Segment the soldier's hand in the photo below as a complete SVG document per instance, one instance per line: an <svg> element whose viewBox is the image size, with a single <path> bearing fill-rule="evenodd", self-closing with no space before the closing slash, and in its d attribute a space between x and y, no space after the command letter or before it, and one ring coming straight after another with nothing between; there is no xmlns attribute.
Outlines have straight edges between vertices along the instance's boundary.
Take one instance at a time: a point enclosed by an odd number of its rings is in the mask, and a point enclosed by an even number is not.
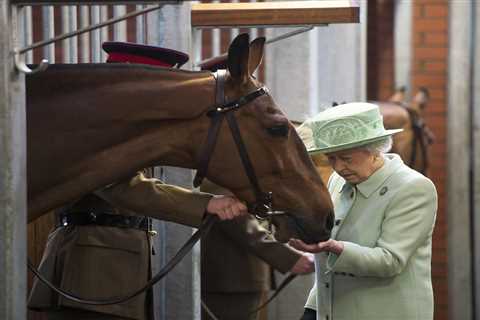
<svg viewBox="0 0 480 320"><path fill-rule="evenodd" d="M291 273L301 275L308 274L314 272L315 268L314 263L314 258L313 254L309 253L303 253L302 255L292 268L290 271Z"/></svg>
<svg viewBox="0 0 480 320"><path fill-rule="evenodd" d="M207 205L207 213L216 215L222 220L229 220L239 216L248 214L247 208L245 204L235 197L233 196L218 195L211 198Z"/></svg>

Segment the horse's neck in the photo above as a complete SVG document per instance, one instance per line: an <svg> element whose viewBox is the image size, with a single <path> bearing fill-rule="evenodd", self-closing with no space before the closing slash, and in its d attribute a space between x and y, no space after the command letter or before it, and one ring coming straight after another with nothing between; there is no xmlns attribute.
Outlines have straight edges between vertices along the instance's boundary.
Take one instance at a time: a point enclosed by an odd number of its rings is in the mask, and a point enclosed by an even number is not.
<svg viewBox="0 0 480 320"><path fill-rule="evenodd" d="M134 149L147 152L157 159L149 159L149 161L160 160L169 164L187 166L184 150L193 142L191 138L197 130L197 119L206 112L206 109L214 104L215 82L211 74L207 72L193 72L173 69L153 68L148 66L112 64L88 64L74 67L60 65L46 73L47 79L31 89L41 95L47 91L42 86L48 82L50 91L58 92L63 101L82 101L81 105L75 105L73 109L63 108L62 120L70 124L69 130L80 132L99 127L98 136L111 134L110 141L118 142L118 137L126 138L125 144L129 144ZM74 113L77 109L84 115L83 122L76 119ZM49 98L54 102L50 106L59 105L57 96ZM58 114L58 108L49 114ZM45 111L44 107L36 109Z"/></svg>
<svg viewBox="0 0 480 320"><path fill-rule="evenodd" d="M33 94L48 95L51 91L67 98L74 98L81 97L83 101L90 98L87 102L91 107L85 106L85 108L97 107L94 111L97 117L103 112L108 116L126 116L132 121L148 121L178 119L190 119L199 116L212 102L214 95L215 85L212 75L207 72L195 72L138 65L120 64L81 64L75 67L64 65L51 66L51 70L44 75L45 81L30 90L42 90Z"/></svg>
<svg viewBox="0 0 480 320"><path fill-rule="evenodd" d="M29 174L29 200L40 211L50 209L45 203L54 203L64 198L69 200L80 194L114 181L146 166L163 165L194 167L196 153L204 138L203 133L208 125L208 117L200 117L214 102L215 82L210 73L200 72L171 71L167 69L122 65L104 65L51 66L48 71L27 77L28 156ZM57 169L57 175L49 177L44 174L51 171L53 167ZM59 194L61 189L69 191L68 195ZM70 180L75 180L70 186L65 184Z"/></svg>

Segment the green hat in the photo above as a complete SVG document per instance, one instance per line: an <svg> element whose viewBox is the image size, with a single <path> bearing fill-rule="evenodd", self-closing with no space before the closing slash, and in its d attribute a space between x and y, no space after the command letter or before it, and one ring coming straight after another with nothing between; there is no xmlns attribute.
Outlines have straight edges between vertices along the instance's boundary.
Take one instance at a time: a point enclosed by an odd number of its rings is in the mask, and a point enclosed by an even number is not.
<svg viewBox="0 0 480 320"><path fill-rule="evenodd" d="M366 145L380 140L391 135L402 131L404 129L399 129L385 130L383 123L383 118L377 105L369 103L356 102L339 105L328 109L307 120L297 129L309 153L327 153L350 149Z"/></svg>

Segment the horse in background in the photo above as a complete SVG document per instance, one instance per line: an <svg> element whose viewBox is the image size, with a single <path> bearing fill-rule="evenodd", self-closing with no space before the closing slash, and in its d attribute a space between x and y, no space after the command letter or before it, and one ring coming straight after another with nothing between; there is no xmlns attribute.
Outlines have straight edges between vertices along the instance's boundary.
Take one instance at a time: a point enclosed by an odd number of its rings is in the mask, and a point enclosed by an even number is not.
<svg viewBox="0 0 480 320"><path fill-rule="evenodd" d="M399 154L403 161L412 168L428 176L430 146L434 140L434 136L432 132L426 125L423 119L424 112L429 100L429 94L427 88L420 88L413 98L410 102L406 101L405 88L400 88L386 101L371 101L379 106L382 115L385 128L390 129L403 128L403 131L392 136L393 140L392 148L390 152ZM315 165L324 182L327 182L332 170L325 155L321 154L317 154L312 156Z"/></svg>
<svg viewBox="0 0 480 320"><path fill-rule="evenodd" d="M217 97L233 103L229 107L235 118L262 190L272 192L273 210L290 213L270 218L276 227L276 239L283 242L295 236L311 243L328 239L333 225L333 211L329 194L307 153L304 145L291 124L262 85L251 75L262 61L265 39L259 38L249 43L248 34L241 34L231 44L228 53L227 73L223 88L212 72L203 71L197 72L133 64L94 64L52 65L44 72L26 76L27 100L27 156L29 221L34 220L48 211L107 185L128 177L141 168L163 165L197 169L212 121L210 114L218 112ZM247 176L228 125L225 120L219 125L217 141L212 150L206 178L230 190L239 198L249 203L255 203L256 193Z"/></svg>

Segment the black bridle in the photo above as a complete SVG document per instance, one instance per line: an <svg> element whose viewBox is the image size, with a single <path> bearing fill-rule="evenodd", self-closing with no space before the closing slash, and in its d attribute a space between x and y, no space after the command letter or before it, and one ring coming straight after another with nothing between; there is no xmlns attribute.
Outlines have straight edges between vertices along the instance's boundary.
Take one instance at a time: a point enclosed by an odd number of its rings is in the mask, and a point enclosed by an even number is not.
<svg viewBox="0 0 480 320"><path fill-rule="evenodd" d="M255 202L248 204L248 211L260 220L270 219L276 216L283 216L287 218L287 224L291 227L296 229L300 238L305 239L315 239L315 237L308 229L304 222L295 215L287 211L273 210L273 193L269 191L264 193L260 186L256 174L240 132L235 115L235 111L248 104L257 98L269 93L266 87L261 87L236 100L226 103L225 94L226 70L219 69L214 74L216 81L216 88L215 101L216 105L207 112L207 116L211 119L210 127L198 161L197 170L193 183L195 187L198 187L207 174L209 162L215 148L220 128L224 118L226 118L228 124L235 143L245 171L255 195ZM268 130L274 134L282 130L278 128L274 127Z"/></svg>
<svg viewBox="0 0 480 320"><path fill-rule="evenodd" d="M273 216L286 215L286 212L273 210L272 197L272 192L264 192L260 186L251 160L242 138L235 116L235 111L248 104L257 98L268 93L267 89L264 87L259 88L236 100L229 102L225 102L225 88L226 70L217 70L214 74L216 81L216 106L207 112L207 116L211 119L211 122L206 141L204 145L198 162L197 171L193 184L198 187L207 174L209 162L215 148L220 128L224 118L226 119L243 165L246 174L254 192L256 201L248 206L249 212L254 215L259 219L267 219Z"/></svg>

